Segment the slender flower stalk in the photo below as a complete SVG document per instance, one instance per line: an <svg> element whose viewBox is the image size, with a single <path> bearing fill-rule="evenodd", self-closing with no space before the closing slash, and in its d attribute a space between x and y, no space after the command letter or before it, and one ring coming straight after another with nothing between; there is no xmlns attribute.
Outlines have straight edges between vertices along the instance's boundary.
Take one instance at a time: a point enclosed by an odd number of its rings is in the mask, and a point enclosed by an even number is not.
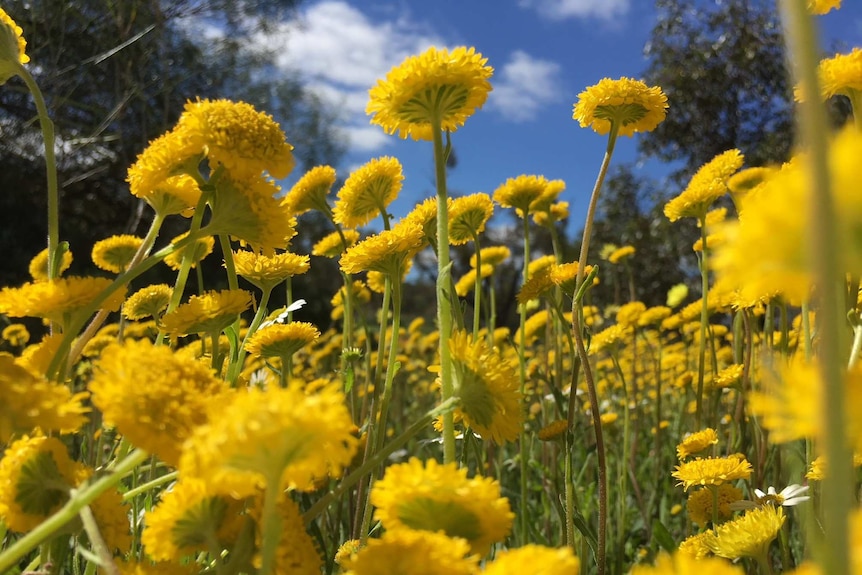
<svg viewBox="0 0 862 575"><path fill-rule="evenodd" d="M695 429L702 429L703 401L703 396L705 373L706 343L708 320L709 322L708 303L709 279L708 275L707 258L708 251L706 229L706 219L705 215L699 219L701 234L702 247L700 261L702 301L700 319L700 339L698 353L698 375L696 397Z"/></svg>

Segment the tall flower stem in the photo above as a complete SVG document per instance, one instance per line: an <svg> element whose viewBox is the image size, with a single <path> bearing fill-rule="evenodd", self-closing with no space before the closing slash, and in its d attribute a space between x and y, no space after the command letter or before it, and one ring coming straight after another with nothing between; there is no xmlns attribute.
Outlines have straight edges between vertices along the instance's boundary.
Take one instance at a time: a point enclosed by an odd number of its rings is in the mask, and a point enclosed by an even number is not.
<svg viewBox="0 0 862 575"><path fill-rule="evenodd" d="M702 299L700 323L700 333L698 371L696 402L695 429L700 430L703 416L703 394L705 374L706 342L708 317L708 295L709 283L707 263L707 253L706 218L704 214L699 220L702 247L700 264Z"/></svg>
<svg viewBox="0 0 862 575"><path fill-rule="evenodd" d="M481 313L481 290L482 284L481 261L481 248L478 235L475 231L471 230L475 249L476 265L476 277L474 289L474 301L473 334L472 341L475 342L478 340L478 336Z"/></svg>
<svg viewBox="0 0 862 575"><path fill-rule="evenodd" d="M529 440L524 428L522 427L519 433L520 489L520 504L519 523L522 545L528 540L528 523L529 519L528 498L528 460L527 445ZM519 374L519 383L521 396L526 397L526 332L525 328L526 320L526 303L519 304L519 340L518 344ZM522 286L529 280L530 247L528 210L524 208L523 219L523 246L524 244L522 275Z"/></svg>
<svg viewBox="0 0 862 575"><path fill-rule="evenodd" d="M446 401L454 396L451 355L449 345L452 330L451 281L450 255L446 170L446 158L448 154L443 145L442 137L441 118L435 113L430 124L433 140L437 202L437 239L438 273L436 285L438 325L440 333L439 344L441 367L441 383L442 401ZM454 417L451 411L443 414L443 447L444 463L456 462L455 447Z"/></svg>
<svg viewBox="0 0 862 575"><path fill-rule="evenodd" d="M261 549L262 565L257 575L269 575L273 572L275 564L275 557L282 530L282 521L279 514L278 503L281 493L280 484L281 478L279 473L267 478L262 515L262 542Z"/></svg>
<svg viewBox="0 0 862 575"><path fill-rule="evenodd" d="M577 297L573 300L572 321L576 345L588 390L593 415L593 424L596 442L598 470L599 522L598 528L597 559L598 575L604 575L606 567L606 550L608 503L607 480L607 463L600 417L597 417L598 398L595 383L584 343L581 322L581 316L583 312L582 302ZM618 122L612 122L605 154L592 192L582 238L575 292L577 294L583 284L591 234L600 191L610 163L619 129Z"/></svg>
<svg viewBox="0 0 862 575"><path fill-rule="evenodd" d="M798 122L801 140L809 155L810 174L809 223L809 256L812 261L818 300L819 361L823 385L822 414L825 455L831 465L822 490L824 509L824 526L829 542L828 548L819 549L818 558L822 571L831 575L846 575L850 572L848 523L847 510L854 507L851 454L845 440L846 419L843 368L843 340L842 309L843 274L838 263L839 245L835 231L835 211L827 160L827 124L825 110L817 96L821 93L817 71L819 43L812 19L808 14L806 0L782 0L782 6L788 47L803 93L810 95L799 107Z"/></svg>

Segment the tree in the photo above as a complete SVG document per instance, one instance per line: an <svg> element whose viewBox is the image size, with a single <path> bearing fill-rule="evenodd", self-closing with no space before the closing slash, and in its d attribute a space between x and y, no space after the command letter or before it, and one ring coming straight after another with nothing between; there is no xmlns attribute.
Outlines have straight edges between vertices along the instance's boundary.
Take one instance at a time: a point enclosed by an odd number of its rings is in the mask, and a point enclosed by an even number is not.
<svg viewBox="0 0 862 575"><path fill-rule="evenodd" d="M298 157L298 170L323 162L335 163L342 151L333 132L332 116L297 80L272 71L273 54L241 49L250 34L294 8L298 0L183 0L176 2L145 0L59 2L55 0L37 0L29 2L14 1L3 6L24 30L32 71L45 94L56 128L61 196L61 239L70 241L75 258L73 273L88 273L88 252L93 242L116 233L145 233L149 210L129 193L125 181L127 168L150 141L173 126L187 99L221 97L247 101L280 121ZM0 281L9 285L27 280L27 261L44 247L46 199L44 163L32 99L16 78L0 89L0 190L0 243L19 248L6 253L0 264ZM225 31L221 37L202 36L190 23L193 16ZM166 237L182 228L168 224L162 234Z"/></svg>
<svg viewBox="0 0 862 575"><path fill-rule="evenodd" d="M786 68L782 33L774 2L770 0L729 0L718 2L682 2L678 0L655 0L659 18L644 51L650 62L644 78L652 85L660 85L668 97L670 106L667 117L653 132L645 134L638 140L641 152L668 162L683 162L683 167L675 174L680 181L719 153L737 147L745 154L747 166L757 166L786 161L793 141L792 98L790 82Z"/></svg>

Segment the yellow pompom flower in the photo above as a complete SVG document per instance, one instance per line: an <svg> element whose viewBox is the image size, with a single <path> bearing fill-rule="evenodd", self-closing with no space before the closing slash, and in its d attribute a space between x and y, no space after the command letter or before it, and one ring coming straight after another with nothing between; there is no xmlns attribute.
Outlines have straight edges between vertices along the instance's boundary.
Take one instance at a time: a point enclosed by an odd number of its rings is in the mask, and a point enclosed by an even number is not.
<svg viewBox="0 0 862 575"><path fill-rule="evenodd" d="M211 407L212 417L208 423L197 427L185 445L179 468L187 475L205 480L213 489L239 496L253 495L258 488L279 489L291 488L305 490L314 488L314 480L330 475L336 477L351 460L356 449L358 439L352 434L353 423L344 401L344 395L334 387L325 387L307 395L302 385L292 384L285 388L272 387L265 390L255 388L235 390Z"/></svg>
<svg viewBox="0 0 862 575"><path fill-rule="evenodd" d="M116 562L120 575L198 575L200 571L199 567L196 563L182 564L171 562L158 562L153 564L148 561L144 563L132 563ZM104 572L99 571L100 574Z"/></svg>
<svg viewBox="0 0 862 575"><path fill-rule="evenodd" d="M130 552L132 544L132 535L129 517L130 511L128 504L124 501L123 496L115 487L106 491L90 504L93 515L107 546L112 552L124 555Z"/></svg>
<svg viewBox="0 0 862 575"><path fill-rule="evenodd" d="M106 278L70 276L49 281L39 281L25 284L17 288L7 287L0 290L0 312L12 317L39 317L60 323L86 308L105 290L112 284L112 280ZM116 291L101 304L100 308L109 311L117 311L125 298L125 291L121 289Z"/></svg>
<svg viewBox="0 0 862 575"><path fill-rule="evenodd" d="M423 231L423 241L428 243L436 248L437 220L437 196L427 199L415 206L398 224L406 224L411 223L421 227ZM453 202L452 198L447 197L447 210L450 210Z"/></svg>
<svg viewBox="0 0 862 575"><path fill-rule="evenodd" d="M700 431L686 435L682 442L676 446L677 455L680 460L684 460L691 455L697 454L709 448L713 445L717 445L719 440L715 430L711 428L707 428Z"/></svg>
<svg viewBox="0 0 862 575"><path fill-rule="evenodd" d="M312 249L312 255L321 257L334 258L338 257L349 248L356 244L360 237L359 231L347 229L342 232L333 232L325 236L314 245Z"/></svg>
<svg viewBox="0 0 862 575"><path fill-rule="evenodd" d="M737 559L743 557L751 557L759 559L766 559L769 546L779 532L785 520L784 510L781 506L766 505L748 511L743 515L733 520L714 527L715 539L709 542L710 547L715 555L730 559Z"/></svg>
<svg viewBox="0 0 862 575"><path fill-rule="evenodd" d="M139 290L125 301L123 305L122 312L124 317L129 320L140 320L149 317L158 318L160 315L169 305L173 290L168 284L156 284L147 286Z"/></svg>
<svg viewBox="0 0 862 575"><path fill-rule="evenodd" d="M696 559L702 559L714 556L713 555L710 544L715 538L714 532L710 529L688 537L679 544L678 549L678 555L682 555Z"/></svg>
<svg viewBox="0 0 862 575"><path fill-rule="evenodd" d="M198 238L183 247L176 250L167 256L164 260L165 264L175 271L180 271L183 259L187 254L191 262L191 269L195 268L197 264L211 254L214 248L215 240L213 236L207 235ZM176 244L181 240L188 236L188 231L170 240L172 244Z"/></svg>
<svg viewBox="0 0 862 575"><path fill-rule="evenodd" d="M565 220L569 217L569 202L562 201L551 204L546 210L533 212L533 219L535 224L541 226L551 228L558 222Z"/></svg>
<svg viewBox="0 0 862 575"><path fill-rule="evenodd" d="M841 0L808 0L807 6L809 11L813 14L818 15L822 15L827 13L834 9L836 10L841 7Z"/></svg>
<svg viewBox="0 0 862 575"><path fill-rule="evenodd" d="M41 251L30 261L28 270L34 281L45 281L49 279L48 272L48 251L47 248ZM62 256L60 268L57 275L59 276L70 267L73 260L73 256L71 251L65 250Z"/></svg>
<svg viewBox="0 0 862 575"><path fill-rule="evenodd" d="M617 125L619 135L631 136L636 132L648 132L654 130L665 118L668 105L666 96L659 87L650 87L638 80L623 77L617 80L607 78L581 92L573 110L573 119L577 120L581 127L590 127L599 134L607 134L611 129L612 124Z"/></svg>
<svg viewBox="0 0 862 575"><path fill-rule="evenodd" d="M463 418L466 424L484 439L489 439L498 444L516 439L523 424L522 396L519 390L519 379L512 364L489 347L485 338L474 341L467 332L458 330L452 334L450 345L455 385L455 394L461 401L454 414Z"/></svg>
<svg viewBox="0 0 862 575"><path fill-rule="evenodd" d="M180 561L183 557L206 551L212 551L211 544L215 543L222 549L231 547L239 537L245 518L242 514L245 504L244 500L211 491L204 482L198 479L183 477L170 488L162 493L159 503L144 515L144 529L141 536L141 541L148 556L157 561Z"/></svg>
<svg viewBox="0 0 862 575"><path fill-rule="evenodd" d="M306 530L306 523L303 519L299 506L286 494L281 494L277 503L277 507L281 526L281 533L275 555L272 572L273 575L321 575L322 561L315 542ZM255 530L256 542L259 550L262 546L263 519L262 521L263 496L257 496L251 512L259 528ZM260 569L261 563L259 557L255 557L254 565Z"/></svg>
<svg viewBox="0 0 862 575"><path fill-rule="evenodd" d="M163 214L176 213L183 210L175 198L164 198L165 190L159 191L155 190L170 178L185 174L194 174L204 154L199 142L195 141L187 131L177 127L149 142L148 146L138 155L136 160L129 169L126 180L129 184L131 194L144 200L158 212L165 202L174 208Z"/></svg>
<svg viewBox="0 0 862 575"><path fill-rule="evenodd" d="M115 427L133 444L156 455L171 466L178 463L182 444L193 430L207 421L206 406L226 390L226 384L215 376L210 368L194 359L185 357L164 346L155 346L147 340L127 340L123 343L106 347L94 367L94 375L88 387L93 395L93 402L102 412L106 424Z"/></svg>
<svg viewBox="0 0 862 575"><path fill-rule="evenodd" d="M493 214L493 202L488 194L478 193L454 199L449 210L449 240L451 245L462 245L476 238L485 228L485 224Z"/></svg>
<svg viewBox="0 0 862 575"><path fill-rule="evenodd" d="M616 249L607 256L608 261L613 264L617 264L630 256L634 255L636 251L634 247L629 245L625 245Z"/></svg>
<svg viewBox="0 0 862 575"><path fill-rule="evenodd" d="M118 274L124 272L143 243L143 239L139 237L130 235L117 235L98 241L93 245L91 257L95 265L99 268L103 270Z"/></svg>
<svg viewBox="0 0 862 575"><path fill-rule="evenodd" d="M692 492L687 499L686 506L689 518L700 527L704 527L713 520L713 502L714 498L713 489L717 490L718 507L717 514L719 521L725 521L732 516L731 504L743 499L742 490L730 484L726 483L713 488L705 487Z"/></svg>
<svg viewBox="0 0 862 575"><path fill-rule="evenodd" d="M76 431L87 422L86 414L91 410L84 403L87 397L86 393L72 393L67 386L48 382L19 365L10 354L0 353L0 421L0 445L5 444L13 435L21 433L29 433L38 426L43 432L54 431L69 433Z"/></svg>
<svg viewBox="0 0 862 575"><path fill-rule="evenodd" d="M18 74L19 66L27 63L31 60L26 53L26 41L23 36L23 29L0 7L0 85L4 84L10 78Z"/></svg>
<svg viewBox="0 0 862 575"><path fill-rule="evenodd" d="M510 178L496 189L492 198L501 206L507 208L514 208L519 216L524 218L543 201L545 191L550 182L543 176L531 175L521 175L515 178Z"/></svg>
<svg viewBox="0 0 862 575"><path fill-rule="evenodd" d="M654 566L635 565L629 575L690 575L696 573L700 575L745 575L744 569L721 559L695 557L682 551L682 545L679 551L671 555L664 553L659 555Z"/></svg>
<svg viewBox="0 0 862 575"><path fill-rule="evenodd" d="M162 327L166 333L178 336L201 333L218 333L236 320L238 315L250 307L253 299L250 292L243 290L224 290L220 291L211 291L199 296L191 296L188 302L179 306L162 317Z"/></svg>
<svg viewBox="0 0 862 575"><path fill-rule="evenodd" d="M416 224L401 222L391 229L369 237L347 250L340 260L340 266L342 271L348 274L354 274L364 271L377 271L388 274L394 278L400 278L407 263L423 246L423 229Z"/></svg>
<svg viewBox="0 0 862 575"><path fill-rule="evenodd" d="M633 327L638 326L640 317L646 310L646 305L639 301L633 301L622 305L617 311L616 316L617 323L627 327Z"/></svg>
<svg viewBox="0 0 862 575"><path fill-rule="evenodd" d="M822 98L826 99L836 95L846 96L850 99L855 115L862 114L862 48L857 47L847 54L838 54L831 58L822 60L819 65L818 72L820 81Z"/></svg>
<svg viewBox="0 0 862 575"><path fill-rule="evenodd" d="M697 458L693 460L681 463L671 475L679 481L678 485L682 485L686 491L694 485L718 485L739 479L748 479L753 471L751 464L743 456L736 454L725 457L709 458Z"/></svg>
<svg viewBox="0 0 862 575"><path fill-rule="evenodd" d="M274 323L256 331L248 340L245 346L246 351L256 357L279 357L284 361L304 347L313 343L321 336L315 325L305 322L290 322L285 324Z"/></svg>
<svg viewBox="0 0 862 575"><path fill-rule="evenodd" d="M471 268L456 282L455 287L456 294L461 297L465 297L475 289L477 271L475 268ZM478 272L481 276L482 279L489 277L493 274L493 266L483 263L480 270Z"/></svg>
<svg viewBox="0 0 862 575"><path fill-rule="evenodd" d="M569 575L579 572L580 566L579 559L575 556L570 548L553 548L532 544L528 544L520 548L501 551L496 556L493 562L489 563L483 571L483 575L509 575L515 573L529 573L533 575Z"/></svg>
<svg viewBox="0 0 862 575"><path fill-rule="evenodd" d="M379 214L384 213L387 206L395 200L402 187L404 179L402 165L396 158L385 156L371 160L350 174L339 192L333 211L334 222L350 228L355 228L366 224Z"/></svg>
<svg viewBox="0 0 862 575"><path fill-rule="evenodd" d="M201 195L201 191L197 181L192 177L186 174L171 176L154 185L147 193L143 193L139 196L153 208L155 212L163 217L178 214L188 217L192 215Z"/></svg>
<svg viewBox="0 0 862 575"><path fill-rule="evenodd" d="M411 575L475 575L478 569L476 556L470 555L470 546L463 538L448 538L445 534L424 531L396 530L386 531L380 539L369 539L367 546L361 549L347 560L344 575L403 575L407 573Z"/></svg>
<svg viewBox="0 0 862 575"><path fill-rule="evenodd" d="M506 246L490 246L480 250L480 254L482 264L485 265L497 266L507 260L511 257L511 250ZM476 267L477 259L475 253L470 259L469 265L474 268Z"/></svg>
<svg viewBox="0 0 862 575"><path fill-rule="evenodd" d="M486 65L487 60L473 48L457 47L451 51L432 47L422 54L409 57L393 69L369 91L370 100L366 107L366 113L373 116L370 123L380 125L388 135L397 133L402 138L409 136L415 140L432 140L434 128L453 133L479 108L483 106L492 87L488 80L493 73L493 68Z"/></svg>
<svg viewBox="0 0 862 575"><path fill-rule="evenodd" d="M612 349L631 336L631 328L620 324L615 324L594 335L591 341L588 354L592 355L608 349Z"/></svg>
<svg viewBox="0 0 862 575"><path fill-rule="evenodd" d="M413 456L408 462L387 467L383 478L375 483L372 489L370 499L375 508L375 516L387 531L396 531L404 529L433 532L442 532L451 538L467 539L472 552L482 556L488 553L492 544L503 540L510 532L514 516L510 509L508 499L501 497L499 484L492 479L479 476L468 479L466 468L458 468L454 463L444 465L431 458L426 463Z"/></svg>
<svg viewBox="0 0 862 575"><path fill-rule="evenodd" d="M8 343L13 347L20 347L26 345L30 338L30 334L25 325L19 323L15 323L9 325L2 330L2 339Z"/></svg>
<svg viewBox="0 0 862 575"><path fill-rule="evenodd" d="M774 167L753 167L740 170L728 179L727 184L729 190L738 211L739 211L743 204L743 200L749 192L753 191L761 184L777 172L779 170Z"/></svg>
<svg viewBox="0 0 862 575"><path fill-rule="evenodd" d="M327 199L336 178L336 170L330 166L325 165L314 167L301 177L285 196L283 202L291 215L297 216L311 210L317 210L326 214L330 209Z"/></svg>
<svg viewBox="0 0 862 575"><path fill-rule="evenodd" d="M31 531L65 504L69 497L69 489L75 487L89 475L85 466L71 459L64 444L56 438L37 435L31 437L25 436L15 441L6 449L0 462L0 517L11 532L26 533Z"/></svg>
<svg viewBox="0 0 862 575"><path fill-rule="evenodd" d="M671 316L672 311L669 307L663 306L653 306L644 311L640 316L638 320L638 325L641 327L654 327L659 325L662 321Z"/></svg>
<svg viewBox="0 0 862 575"><path fill-rule="evenodd" d="M223 166L236 180L251 176L259 176L265 171L277 179L285 179L294 167L293 148L286 140L284 132L270 115L258 111L250 104L221 99L189 101L185 104L184 111L176 126L187 133L189 139L197 144L207 155L213 171L217 165Z"/></svg>
<svg viewBox="0 0 862 575"><path fill-rule="evenodd" d="M285 252L269 256L259 254L251 251L244 250L232 253L237 274L257 287L263 290L271 289L283 282L288 278L306 273L310 269L309 256Z"/></svg>
<svg viewBox="0 0 862 575"><path fill-rule="evenodd" d="M732 175L739 170L745 159L739 150L733 149L718 155L698 170L692 178L684 191L678 196L670 200L664 207L664 214L672 222L684 217L704 218L712 203L728 191L727 182Z"/></svg>

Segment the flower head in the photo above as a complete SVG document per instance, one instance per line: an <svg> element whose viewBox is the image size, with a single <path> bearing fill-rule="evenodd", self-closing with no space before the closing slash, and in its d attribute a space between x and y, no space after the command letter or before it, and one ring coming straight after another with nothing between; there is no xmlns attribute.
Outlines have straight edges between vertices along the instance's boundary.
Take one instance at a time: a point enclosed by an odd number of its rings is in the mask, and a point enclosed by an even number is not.
<svg viewBox="0 0 862 575"><path fill-rule="evenodd" d="M834 9L839 9L841 5L841 0L808 0L807 7L812 14L821 15L825 14Z"/></svg>
<svg viewBox="0 0 862 575"><path fill-rule="evenodd" d="M191 206L187 202L189 195L184 193L174 195L171 188L157 189L173 177L191 174L197 167L203 157L203 151L199 142L195 141L186 130L177 127L151 141L128 170L127 179L132 195L144 200L159 213L166 215L179 212Z"/></svg>
<svg viewBox="0 0 862 575"><path fill-rule="evenodd" d="M30 334L25 325L18 323L7 325L2 331L2 340L6 341L13 347L20 347L26 344L30 338Z"/></svg>
<svg viewBox="0 0 862 575"><path fill-rule="evenodd" d="M733 504L743 500L742 490L728 483L715 487L716 493L710 488L701 488L692 492L688 498L686 506L689 517L692 521L700 526L704 527L713 520L713 498L717 496L718 508L716 515L719 521L724 521L730 518L735 508Z"/></svg>
<svg viewBox="0 0 862 575"><path fill-rule="evenodd" d="M753 470L751 465L742 455L732 455L727 457L711 458L699 458L679 464L671 475L679 481L678 485L683 485L685 490L697 485L720 485L726 482L749 478Z"/></svg>
<svg viewBox="0 0 862 575"><path fill-rule="evenodd" d="M415 140L431 140L433 127L450 132L456 131L477 108L481 108L492 88L488 80L494 69L486 65L487 60L473 48L459 47L452 50L432 48L420 55L410 56L392 70L370 90L366 113L373 116L370 123L380 125L388 135L397 133L402 138L409 136Z"/></svg>
<svg viewBox="0 0 862 575"><path fill-rule="evenodd" d="M636 251L634 247L629 245L625 245L616 249L607 256L607 259L610 263L615 264L619 263L630 256L635 254Z"/></svg>
<svg viewBox="0 0 862 575"><path fill-rule="evenodd" d="M373 159L350 174L339 192L333 211L334 220L343 226L352 228L362 226L381 213L396 198L402 187L404 177L401 163L395 157L384 157Z"/></svg>
<svg viewBox="0 0 862 575"><path fill-rule="evenodd" d="M510 178L495 190L493 199L503 207L514 208L520 217L524 218L536 208L538 208L545 197L544 195L549 182L544 176L530 175L521 175L515 178Z"/></svg>
<svg viewBox="0 0 862 575"><path fill-rule="evenodd" d="M177 249L164 258L164 262L172 269L176 271L180 271L183 260L187 255L191 262L190 266L193 270L198 263L207 257L213 251L215 244L214 236L206 235L195 239L181 248ZM171 240L171 244L175 244L189 235L187 231Z"/></svg>
<svg viewBox="0 0 862 575"><path fill-rule="evenodd" d="M679 551L671 555L664 553L659 555L654 566L635 565L629 575L690 575L694 573L701 575L744 575L745 571L740 567L718 558L696 557L684 551L682 544Z"/></svg>
<svg viewBox="0 0 862 575"><path fill-rule="evenodd" d="M371 494L371 502L376 507L375 516L388 531L407 529L432 532L442 532L453 538L461 538L468 541L472 552L482 555L486 554L494 542L501 541L509 534L514 517L507 499L500 496L500 486L495 480L478 476L468 479L466 469L460 469L454 464L441 465L433 458L424 463L415 457L406 463L389 466L382 479L374 484Z"/></svg>
<svg viewBox="0 0 862 575"><path fill-rule="evenodd" d="M710 547L717 556L733 559L744 557L765 558L770 544L775 539L785 520L785 515L781 506L766 505L749 511L740 517L726 523L716 526L714 530L716 536L714 540L710 542Z"/></svg>
<svg viewBox="0 0 862 575"><path fill-rule="evenodd" d="M49 279L48 270L48 250L45 248L35 256L32 259L29 264L28 270L34 281L44 281ZM61 260L60 267L57 274L59 276L70 267L73 260L72 252L68 250L64 250Z"/></svg>
<svg viewBox="0 0 862 575"><path fill-rule="evenodd" d="M324 237L315 244L312 249L312 255L331 258L336 258L349 248L356 244L360 237L359 231L348 229L340 233L337 231L331 233Z"/></svg>
<svg viewBox="0 0 862 575"><path fill-rule="evenodd" d="M105 290L113 283L107 278L69 276L49 281L39 281L25 284L17 288L6 287L0 290L0 312L12 317L38 317L51 320L62 324L64 319L84 310ZM111 294L100 306L101 310L116 311L120 306L125 296L124 290L120 289Z"/></svg>
<svg viewBox="0 0 862 575"><path fill-rule="evenodd" d="M92 259L96 266L104 270L115 273L120 273L126 270L143 243L143 239L139 237L130 235L119 235L110 237L95 243L92 249Z"/></svg>
<svg viewBox="0 0 862 575"><path fill-rule="evenodd" d="M573 119L578 120L581 127L590 127L599 134L606 134L610 131L612 124L616 124L620 135L631 136L636 132L650 132L664 120L668 106L666 96L659 87L649 87L641 81L623 77L617 80L606 78L580 93L578 101L574 106Z"/></svg>
<svg viewBox="0 0 862 575"><path fill-rule="evenodd" d="M23 36L23 29L0 7L0 85L4 84L8 79L17 74L17 67L30 61L29 56L25 53L26 41Z"/></svg>
<svg viewBox="0 0 862 575"><path fill-rule="evenodd" d="M351 274L373 270L388 274L393 278L399 279L407 263L423 246L423 235L422 228L411 222L401 222L391 229L369 237L349 249L342 257L340 263L341 269L346 273Z"/></svg>
<svg viewBox="0 0 862 575"><path fill-rule="evenodd" d="M128 298L123 305L122 312L126 319L133 320L140 320L149 317L158 318L161 314L169 305L173 290L168 284L155 284L144 287Z"/></svg>
<svg viewBox="0 0 862 575"><path fill-rule="evenodd" d="M263 290L271 289L283 282L288 278L305 273L310 269L309 256L285 252L268 256L249 251L243 250L232 253L237 274L257 287Z"/></svg>
<svg viewBox="0 0 862 575"><path fill-rule="evenodd" d="M486 575L507 575L515 573L530 573L538 575L568 575L579 572L580 562L569 547L553 548L532 544L528 544L520 548L501 551L496 556L493 562L489 563L483 572Z"/></svg>
<svg viewBox="0 0 862 575"><path fill-rule="evenodd" d="M315 166L301 177L287 193L282 203L287 207L290 214L296 216L311 210L316 210L326 213L330 210L327 198L336 179L336 170L329 165Z"/></svg>
<svg viewBox="0 0 862 575"><path fill-rule="evenodd" d="M672 223L683 217L701 218L705 216L712 203L728 191L727 183L730 177L742 166L744 159L739 150L733 149L718 155L698 170L692 178L685 190L678 196L672 199L665 205L664 213Z"/></svg>
<svg viewBox="0 0 862 575"><path fill-rule="evenodd" d="M254 356L267 357L279 357L285 360L301 349L317 340L321 334L311 323L303 322L290 322L286 324L273 324L260 329L251 336L246 344L245 349Z"/></svg>
<svg viewBox="0 0 862 575"><path fill-rule="evenodd" d="M719 440L715 430L710 427L695 433L688 434L676 448L678 459L683 460L692 455L697 454L717 444Z"/></svg>
<svg viewBox="0 0 862 575"><path fill-rule="evenodd" d="M479 254L483 265L487 264L489 265L496 266L502 263L511 257L511 250L506 246L489 246L491 247L482 248ZM471 256L469 263L471 267L476 268L478 259L475 254Z"/></svg>
<svg viewBox="0 0 862 575"><path fill-rule="evenodd" d="M179 306L162 317L162 326L166 333L179 336L200 333L217 333L235 321L238 315L250 307L252 302L252 293L242 290L210 291L200 296L191 296L188 302Z"/></svg>
<svg viewBox="0 0 862 575"><path fill-rule="evenodd" d="M462 245L474 239L483 231L488 220L493 214L493 202L487 194L479 193L465 196L454 199L449 210L449 240L452 245Z"/></svg>
<svg viewBox="0 0 862 575"><path fill-rule="evenodd" d="M348 558L344 575L402 575L406 573L413 575L473 575L477 569L477 558L469 555L470 547L464 539L448 537L444 534L425 531L396 530L386 532L380 539L369 539L367 546Z"/></svg>

